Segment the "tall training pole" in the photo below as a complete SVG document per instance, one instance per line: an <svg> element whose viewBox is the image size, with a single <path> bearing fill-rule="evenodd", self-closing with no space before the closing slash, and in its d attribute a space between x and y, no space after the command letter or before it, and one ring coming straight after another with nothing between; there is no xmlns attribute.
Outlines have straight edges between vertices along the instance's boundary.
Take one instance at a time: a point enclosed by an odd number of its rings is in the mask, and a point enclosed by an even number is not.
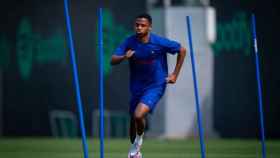
<svg viewBox="0 0 280 158"><path fill-rule="evenodd" d="M80 90L78 74L77 66L76 64L75 51L74 47L72 34L71 29L71 23L68 6L68 0L64 0L64 6L65 12L66 22L68 37L68 43L70 50L71 60L74 78L75 87L76 93L76 98L77 106L79 113L79 119L81 132L82 138L83 150L84 154L84 158L88 158L88 148L86 140L86 133L85 129L84 120L83 108L80 94Z"/></svg>
<svg viewBox="0 0 280 158"><path fill-rule="evenodd" d="M264 119L263 108L262 93L262 89L261 82L259 61L257 41L256 28L256 23L255 16L253 13L251 18L252 22L252 35L254 47L255 55L256 73L256 77L258 89L258 99L260 122L261 130L260 128L261 135L262 153L262 158L266 158L266 153L265 138L265 134Z"/></svg>
<svg viewBox="0 0 280 158"><path fill-rule="evenodd" d="M102 31L103 25L103 21L102 8L99 8L98 13L98 38L99 56L99 102L100 120L100 158L104 158L104 82L103 75L104 77L104 72L103 68L104 66L103 62L104 58L103 59L104 54L103 45L103 29Z"/></svg>
<svg viewBox="0 0 280 158"><path fill-rule="evenodd" d="M192 70L194 86L195 100L196 104L197 118L199 130L200 144L201 153L201 157L203 158L207 157L205 155L205 148L203 132L202 121L200 109L199 96L198 88L197 83L196 72L195 63L193 47L192 41L191 24L191 20L190 16L188 16L186 17L187 25L188 37L190 52L191 58Z"/></svg>

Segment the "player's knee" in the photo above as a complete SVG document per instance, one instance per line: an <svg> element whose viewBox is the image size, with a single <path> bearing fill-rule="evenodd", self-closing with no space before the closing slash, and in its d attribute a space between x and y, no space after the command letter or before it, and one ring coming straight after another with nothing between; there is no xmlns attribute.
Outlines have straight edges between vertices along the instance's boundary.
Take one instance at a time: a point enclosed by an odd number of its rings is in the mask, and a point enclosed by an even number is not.
<svg viewBox="0 0 280 158"><path fill-rule="evenodd" d="M135 112L134 117L134 118L136 121L140 121L143 120L144 116L145 115L139 112Z"/></svg>

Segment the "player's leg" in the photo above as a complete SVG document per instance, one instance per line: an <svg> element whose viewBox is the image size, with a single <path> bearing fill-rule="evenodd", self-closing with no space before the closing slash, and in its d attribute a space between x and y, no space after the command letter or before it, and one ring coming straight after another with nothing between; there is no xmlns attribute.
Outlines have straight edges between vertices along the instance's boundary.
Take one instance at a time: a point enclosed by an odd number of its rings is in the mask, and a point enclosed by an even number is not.
<svg viewBox="0 0 280 158"><path fill-rule="evenodd" d="M129 128L130 140L131 144L133 144L135 140L136 136L136 126L134 116L131 116L130 121L130 130Z"/></svg>
<svg viewBox="0 0 280 158"><path fill-rule="evenodd" d="M140 97L142 96L133 95L130 101L130 110L129 108L130 116L131 116L130 119L130 127L129 131L130 135L130 140L131 144L128 155L128 158L133 158L137 157L140 153L139 154L138 149L135 143L134 144L136 137L136 126L135 115L134 117L136 109L136 108L140 100Z"/></svg>
<svg viewBox="0 0 280 158"><path fill-rule="evenodd" d="M137 104L134 114L133 118L130 120L132 120L135 122L130 124L133 125L134 123L134 131L133 130L131 127L131 130L129 131L134 132L134 133L135 137L133 138L131 137L132 141L133 139L133 144L132 144L130 149L129 152L129 157L133 157L137 155L137 156L141 155L140 150L140 148L143 142L143 137L146 124L146 118L145 118L149 111L149 107L143 103L141 103L141 102ZM131 135L132 136L133 136L132 132Z"/></svg>
<svg viewBox="0 0 280 158"><path fill-rule="evenodd" d="M139 136L143 135L145 128L146 124L146 120L145 118L147 114L148 114L150 110L149 106L141 102L137 105L134 115L134 116L136 127L136 132L138 136Z"/></svg>

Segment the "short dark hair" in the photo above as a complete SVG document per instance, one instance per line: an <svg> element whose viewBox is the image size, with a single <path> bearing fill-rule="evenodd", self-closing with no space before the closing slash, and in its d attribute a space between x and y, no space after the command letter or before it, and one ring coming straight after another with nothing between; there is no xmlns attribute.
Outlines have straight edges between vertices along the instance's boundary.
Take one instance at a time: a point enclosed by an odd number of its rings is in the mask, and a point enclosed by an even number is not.
<svg viewBox="0 0 280 158"><path fill-rule="evenodd" d="M152 23L152 18L149 14L145 13L141 14L138 15L138 17L137 15L135 19L142 18L144 18L148 20L151 25Z"/></svg>

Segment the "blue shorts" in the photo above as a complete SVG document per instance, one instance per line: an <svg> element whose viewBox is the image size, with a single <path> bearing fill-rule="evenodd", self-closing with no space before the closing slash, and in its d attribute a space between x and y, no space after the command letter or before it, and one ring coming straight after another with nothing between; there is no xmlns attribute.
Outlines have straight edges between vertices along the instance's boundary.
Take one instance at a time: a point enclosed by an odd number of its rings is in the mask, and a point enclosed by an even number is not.
<svg viewBox="0 0 280 158"><path fill-rule="evenodd" d="M164 85L154 86L143 91L143 93L137 94L132 94L132 96L130 102L130 106L129 111L131 115L133 115L137 106L140 102L143 103L148 106L150 110L149 113L153 113L154 109L155 109L156 105L163 95L165 91L166 85L165 83Z"/></svg>

